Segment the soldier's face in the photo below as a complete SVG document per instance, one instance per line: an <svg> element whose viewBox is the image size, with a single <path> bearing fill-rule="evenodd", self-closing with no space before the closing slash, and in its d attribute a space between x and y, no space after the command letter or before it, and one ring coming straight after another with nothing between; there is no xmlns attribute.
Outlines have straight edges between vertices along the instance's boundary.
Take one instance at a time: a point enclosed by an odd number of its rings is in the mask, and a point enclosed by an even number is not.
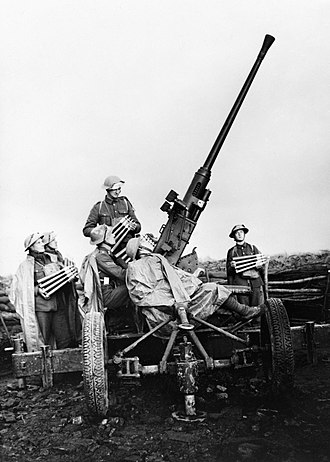
<svg viewBox="0 0 330 462"><path fill-rule="evenodd" d="M139 247L139 248L137 253L139 258L140 258L151 255L152 251L151 250L144 247Z"/></svg>
<svg viewBox="0 0 330 462"><path fill-rule="evenodd" d="M40 238L29 248L32 250L36 252L44 252L44 246L43 242L41 238Z"/></svg>
<svg viewBox="0 0 330 462"><path fill-rule="evenodd" d="M139 244L139 247L138 252L140 257L146 256L151 254L152 253L155 246L151 239L145 236L141 236Z"/></svg>
<svg viewBox="0 0 330 462"><path fill-rule="evenodd" d="M121 187L118 188L109 190L107 190L107 192L109 197L112 198L116 198L120 195L121 191Z"/></svg>
<svg viewBox="0 0 330 462"><path fill-rule="evenodd" d="M52 241L48 243L48 246L52 249L56 250L58 247L57 241L58 240L54 239Z"/></svg>
<svg viewBox="0 0 330 462"><path fill-rule="evenodd" d="M240 242L244 241L245 237L245 234L243 230L239 230L235 232L235 240L236 242Z"/></svg>

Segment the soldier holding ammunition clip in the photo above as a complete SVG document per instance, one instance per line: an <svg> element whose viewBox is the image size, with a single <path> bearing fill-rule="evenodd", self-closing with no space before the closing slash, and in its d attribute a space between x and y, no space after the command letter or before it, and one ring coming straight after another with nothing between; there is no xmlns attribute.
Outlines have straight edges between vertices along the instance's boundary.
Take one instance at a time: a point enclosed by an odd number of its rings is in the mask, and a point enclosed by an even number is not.
<svg viewBox="0 0 330 462"><path fill-rule="evenodd" d="M60 266L51 260L50 256L46 254L43 239L43 234L33 233L24 240L24 247L28 257L21 263L16 274L13 279L11 290L11 300L20 316L25 343L28 351L37 351L41 345L54 345L59 349L72 347L74 339L69 327L68 311L70 307L64 305L61 293L62 287L68 280L66 271L61 271Z"/></svg>
<svg viewBox="0 0 330 462"><path fill-rule="evenodd" d="M80 273L80 278L83 284L85 293L85 300L82 309L85 310L95 309L104 311L106 324L109 330L112 331L127 324L127 320L132 320L134 314L133 305L130 300L127 288L125 282L127 263L121 257L116 257L113 251L116 246L116 236L120 236L125 229L124 223L122 222L114 228L104 224L98 225L91 231L90 240L90 244L96 245L96 249L84 259ZM88 292L88 287L93 287L90 294ZM94 298L97 293L98 297Z"/></svg>
<svg viewBox="0 0 330 462"><path fill-rule="evenodd" d="M57 264L59 269L53 279L48 279L45 283L39 285L46 287L46 292L57 292L57 303L61 310L65 310L66 315L69 325L70 332L72 337L72 346L76 346L80 342L81 336L81 320L78 309L78 296L75 283L76 283L78 276L78 270L73 261L66 257L63 257L62 253L58 250L58 246L57 237L54 231L52 231L43 233L43 241L46 254L50 257L51 261Z"/></svg>
<svg viewBox="0 0 330 462"><path fill-rule="evenodd" d="M237 294L237 300L241 303L252 306L259 305L264 303L264 266L268 258L261 253L256 246L250 244L245 241L245 237L249 230L242 224L234 225L228 237L235 239L236 245L228 250L226 263L228 283L232 285L248 286L251 290L251 294Z"/></svg>
<svg viewBox="0 0 330 462"><path fill-rule="evenodd" d="M134 208L129 200L124 196L120 196L123 182L118 176L108 176L104 181L103 188L107 193L103 201L97 202L92 208L83 229L83 234L87 237L91 237L91 232L97 225L104 224L114 227L119 221L125 217L130 217L131 229L119 247L124 248L129 239L141 230L141 226L136 216Z"/></svg>

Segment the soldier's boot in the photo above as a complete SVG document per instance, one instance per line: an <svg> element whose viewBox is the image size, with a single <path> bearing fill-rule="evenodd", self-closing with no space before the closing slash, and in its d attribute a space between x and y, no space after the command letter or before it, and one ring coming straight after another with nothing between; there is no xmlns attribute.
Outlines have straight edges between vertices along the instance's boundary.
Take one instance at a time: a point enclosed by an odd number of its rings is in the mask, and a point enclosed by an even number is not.
<svg viewBox="0 0 330 462"><path fill-rule="evenodd" d="M230 295L227 300L223 303L221 307L234 313L245 319L255 318L260 316L263 312L263 305L254 306L250 306L242 304L237 301L234 296Z"/></svg>

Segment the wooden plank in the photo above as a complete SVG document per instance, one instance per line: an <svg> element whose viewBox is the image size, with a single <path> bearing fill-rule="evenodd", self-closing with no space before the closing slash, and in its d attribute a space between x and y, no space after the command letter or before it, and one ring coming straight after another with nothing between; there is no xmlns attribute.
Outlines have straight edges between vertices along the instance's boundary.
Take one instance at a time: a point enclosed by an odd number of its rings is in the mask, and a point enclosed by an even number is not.
<svg viewBox="0 0 330 462"><path fill-rule="evenodd" d="M82 371L83 368L82 363L82 352L81 348L73 348L75 349L53 350L52 363L52 368L54 373L72 372L77 371Z"/></svg>
<svg viewBox="0 0 330 462"><path fill-rule="evenodd" d="M322 280L324 280L328 277L326 276L315 276L313 277L309 277L298 279L288 280L284 280L280 281L280 280L273 281L269 281L269 284L270 286L275 285L291 285L298 284L311 281Z"/></svg>
<svg viewBox="0 0 330 462"><path fill-rule="evenodd" d="M325 348L330 347L330 324L315 324L314 329L314 342L318 348ZM292 340L293 344L293 350L305 350L307 346L306 343L306 332L305 325L301 326L297 326L291 327Z"/></svg>
<svg viewBox="0 0 330 462"><path fill-rule="evenodd" d="M294 293L298 294L302 293L306 294L307 293L314 293L312 294L318 293L322 294L322 290L320 289L314 289L310 288L306 289L300 288L302 289L290 289L284 288L286 289L274 288L273 288L269 291L272 293L278 293L276 294L285 293L290 293L294 294Z"/></svg>
<svg viewBox="0 0 330 462"><path fill-rule="evenodd" d="M43 366L42 355L41 350L37 352L27 353L13 353L12 358L13 368L14 374L17 378L21 377L25 377L37 375L41 375L43 371Z"/></svg>
<svg viewBox="0 0 330 462"><path fill-rule="evenodd" d="M49 376L50 373L60 373L82 371L82 353L81 348L72 348L74 349L54 350L50 351L46 364L41 351L29 353L13 353L12 358L14 375L18 378L44 374L47 369Z"/></svg>

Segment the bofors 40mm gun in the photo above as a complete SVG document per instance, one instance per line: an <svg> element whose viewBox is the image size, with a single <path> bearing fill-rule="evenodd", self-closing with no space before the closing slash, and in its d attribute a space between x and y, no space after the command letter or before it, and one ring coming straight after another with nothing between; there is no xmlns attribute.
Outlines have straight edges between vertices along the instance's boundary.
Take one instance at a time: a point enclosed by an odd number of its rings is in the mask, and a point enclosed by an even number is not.
<svg viewBox="0 0 330 462"><path fill-rule="evenodd" d="M209 199L211 192L207 187L211 177L211 170L214 163L232 125L265 55L275 39L270 35L266 35L262 47L252 68L229 114L203 166L196 172L190 185L183 199L179 199L178 195L175 191L171 190L167 196L161 210L168 213L168 222L160 229L160 237L155 247L154 252L164 255L170 263L178 266L182 266L185 270L194 271L197 267L197 262L188 265L180 265L180 259L190 239L199 218Z"/></svg>
<svg viewBox="0 0 330 462"><path fill-rule="evenodd" d="M60 360L70 354L70 370L83 370L85 396L88 409L93 414L99 416L107 415L110 404L109 397L110 377L114 376L124 382L139 380L141 376L161 374L175 375L179 389L184 397L184 412L175 413L174 417L183 420L194 421L203 418L195 409L195 394L198 389L197 378L200 373L207 371L252 366L262 361L266 377L274 391L292 386L294 360L289 320L284 306L279 299L268 299L265 305L265 311L260 320L260 330L245 332L243 328L249 319L233 324L227 320L219 325L212 324L212 320L205 321L195 316L188 317L184 306L177 310L173 309L172 317L159 322L155 327L112 332L106 325L103 312L91 310L85 314L82 333L82 349L62 350L54 350L50 353L47 345L43 352L41 361L39 352L32 354L38 356L38 364L42 364L43 382L50 384L53 372L67 372L60 365L69 362ZM204 209L210 196L210 192L207 188L214 162L261 63L274 38L267 34L256 61L235 103L204 164L196 173L182 201L174 191L170 192L162 209L168 213L168 221L162 229L154 251L164 255L171 264L179 266L182 253L187 245L201 213ZM15 359L17 377L26 377L27 359L25 354L18 352L13 355ZM165 325L169 325L170 321L174 321L169 328L170 334L164 337L157 335ZM35 374L36 356L31 365ZM50 364L60 364L56 368Z"/></svg>

